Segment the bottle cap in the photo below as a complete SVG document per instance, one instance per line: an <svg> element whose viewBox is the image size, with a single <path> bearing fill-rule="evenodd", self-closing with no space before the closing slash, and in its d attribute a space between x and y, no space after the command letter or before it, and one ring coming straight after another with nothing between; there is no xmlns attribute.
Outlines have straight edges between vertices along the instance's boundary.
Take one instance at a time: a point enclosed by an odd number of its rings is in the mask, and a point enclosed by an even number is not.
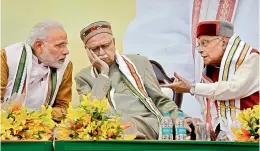
<svg viewBox="0 0 260 151"><path fill-rule="evenodd" d="M183 117L184 116L183 112L178 112L177 116L179 117Z"/></svg>
<svg viewBox="0 0 260 151"><path fill-rule="evenodd" d="M165 118L166 116L169 117L170 115L170 113L168 112L164 112L163 116L164 114Z"/></svg>

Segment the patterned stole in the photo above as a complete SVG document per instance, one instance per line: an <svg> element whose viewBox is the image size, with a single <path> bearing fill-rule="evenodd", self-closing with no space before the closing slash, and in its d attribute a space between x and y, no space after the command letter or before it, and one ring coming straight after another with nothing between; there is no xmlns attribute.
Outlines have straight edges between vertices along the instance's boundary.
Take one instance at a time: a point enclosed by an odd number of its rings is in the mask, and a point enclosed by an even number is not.
<svg viewBox="0 0 260 151"><path fill-rule="evenodd" d="M129 88L142 102L152 113L156 115L157 118L161 121L163 117L159 110L158 109L155 105L154 103L148 95L143 84L142 84L140 76L139 76L137 71L134 67L134 65L127 60L126 60L125 56L122 56L123 59L127 65L129 70L137 85L140 91L137 91L137 90L134 86L129 80L125 74L120 70L121 76L123 80ZM141 94L140 92L141 90Z"/></svg>
<svg viewBox="0 0 260 151"><path fill-rule="evenodd" d="M26 69L26 61L27 55L25 46L24 45L22 52L18 67L18 68L15 79L13 88L11 93L11 97L14 93L17 93L18 94L20 90L20 88L22 88L21 93L21 94L26 93L26 88L25 90L26 84L26 74L25 77L23 77L24 71L27 72L25 71ZM24 81L22 80L23 78L24 80ZM22 87L21 85L22 83Z"/></svg>
<svg viewBox="0 0 260 151"><path fill-rule="evenodd" d="M27 78L26 70L27 58L27 54L25 46L23 46L23 48L19 63L17 72L15 78L14 84L12 90L11 97L14 93L21 94L26 94L26 76ZM48 88L47 97L46 97L44 105L50 105L52 99L54 94L57 83L57 70L55 69L51 69L51 73L50 71L48 78L49 79L48 84Z"/></svg>
<svg viewBox="0 0 260 151"><path fill-rule="evenodd" d="M51 71L49 75L48 86L47 97L46 97L44 105L50 105L52 99L54 94L57 83L57 69L53 68L50 69Z"/></svg>
<svg viewBox="0 0 260 151"><path fill-rule="evenodd" d="M234 36L231 37L231 41L234 37L234 40L231 45L231 47L224 55L221 64L219 77L219 81L227 81L231 80L232 76L234 75L236 71L245 59L250 53L252 49L249 45L242 41L241 41L239 36L234 35ZM234 99L227 101L228 100L219 101L219 105L220 111L221 116L225 123L226 121L227 123L227 113L229 109L230 115L232 120L234 120L236 116L236 110L240 110L240 104L237 104L236 106L236 102L240 101L238 97L235 101Z"/></svg>
<svg viewBox="0 0 260 151"><path fill-rule="evenodd" d="M240 37L235 34L230 39L221 62L220 70L219 72L218 81L227 81L231 80L236 71L250 53L252 49L249 45L240 39ZM240 110L240 98L235 98L231 100L220 100L216 101L215 105L216 109L216 114L218 118L221 117L220 123L222 121L226 128L230 127L230 124L231 126L233 120L235 120L237 114ZM212 80L203 73L202 74L202 81L209 83L212 83ZM212 116L208 115L213 113L209 112L208 111L212 108L208 106L209 105L208 101L213 98L209 98L211 99L207 99L207 116L209 119Z"/></svg>

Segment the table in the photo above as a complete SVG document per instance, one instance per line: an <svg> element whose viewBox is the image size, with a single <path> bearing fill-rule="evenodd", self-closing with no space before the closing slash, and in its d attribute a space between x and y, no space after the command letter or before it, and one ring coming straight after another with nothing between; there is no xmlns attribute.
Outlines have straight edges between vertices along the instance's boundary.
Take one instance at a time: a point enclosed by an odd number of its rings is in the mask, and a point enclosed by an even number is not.
<svg viewBox="0 0 260 151"><path fill-rule="evenodd" d="M1 151L52 151L53 149L53 142L51 141L1 141Z"/></svg>
<svg viewBox="0 0 260 151"><path fill-rule="evenodd" d="M55 144L55 150L62 151L104 151L102 150L111 151L166 151L183 151L187 150L200 151L258 151L259 145L259 143L236 142L216 142L194 141L147 141L143 140L143 141L133 140L135 141L80 141L56 141Z"/></svg>
<svg viewBox="0 0 260 151"><path fill-rule="evenodd" d="M235 142L216 142L194 141L150 141L146 140L120 141L116 141L110 140L112 141L57 141L53 142L49 141L48 142L42 141L1 141L1 150L4 151L63 151L160 151L185 151L189 150L198 151L258 151L259 143Z"/></svg>

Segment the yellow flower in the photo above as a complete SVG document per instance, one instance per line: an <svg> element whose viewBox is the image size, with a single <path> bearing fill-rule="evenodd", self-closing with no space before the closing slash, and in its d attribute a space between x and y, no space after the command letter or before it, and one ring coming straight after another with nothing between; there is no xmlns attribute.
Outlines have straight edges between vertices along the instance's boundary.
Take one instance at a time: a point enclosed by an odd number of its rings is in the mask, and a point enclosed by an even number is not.
<svg viewBox="0 0 260 151"><path fill-rule="evenodd" d="M92 101L93 106L97 108L101 108L101 102L99 100L95 99Z"/></svg>
<svg viewBox="0 0 260 151"><path fill-rule="evenodd" d="M87 114L83 117L83 121L84 125L86 125L91 122L91 116L88 114Z"/></svg>
<svg viewBox="0 0 260 151"><path fill-rule="evenodd" d="M88 96L84 96L83 94L82 99L82 100L80 104L80 105L84 107L89 107L91 104L91 102Z"/></svg>
<svg viewBox="0 0 260 151"><path fill-rule="evenodd" d="M107 105L107 100L105 98L101 100L101 105L100 112L104 113L105 112L109 110L109 107Z"/></svg>
<svg viewBox="0 0 260 151"><path fill-rule="evenodd" d="M51 119L52 117L51 115L52 109L51 107L45 108L45 106L42 106L42 110L40 111L31 111L29 112L27 107L21 107L19 102L15 104L10 104L10 106L7 112L5 111L7 110L1 110L1 139L16 140L18 139L23 140L46 140L51 138L52 136L52 129L55 125L55 122Z"/></svg>
<svg viewBox="0 0 260 151"><path fill-rule="evenodd" d="M28 120L33 119L31 120L35 119L38 119L41 115L41 113L37 111L33 111L29 113L27 117Z"/></svg>
<svg viewBox="0 0 260 151"><path fill-rule="evenodd" d="M2 118L1 121L1 134L2 132L3 131L8 130L12 128L12 126L13 118L5 119L7 118Z"/></svg>
<svg viewBox="0 0 260 151"><path fill-rule="evenodd" d="M122 138L125 140L132 140L136 138L136 135L126 135Z"/></svg>
<svg viewBox="0 0 260 151"><path fill-rule="evenodd" d="M244 123L248 123L248 120L245 115L246 110L243 111L238 113L237 120L241 121L240 122L244 124Z"/></svg>
<svg viewBox="0 0 260 151"><path fill-rule="evenodd" d="M0 115L1 115L1 119L6 119L8 114L7 114L6 110L1 110Z"/></svg>
<svg viewBox="0 0 260 151"><path fill-rule="evenodd" d="M71 120L74 121L78 120L79 119L85 115L85 110L82 108L75 109L73 108L71 103L70 102L69 107L67 111L67 115L66 118Z"/></svg>
<svg viewBox="0 0 260 151"><path fill-rule="evenodd" d="M91 140L91 136L89 134L85 134L87 135L84 135L83 140Z"/></svg>
<svg viewBox="0 0 260 151"><path fill-rule="evenodd" d="M43 134L41 135L42 139L41 140L47 141L51 139L52 137L52 135L50 134Z"/></svg>
<svg viewBox="0 0 260 151"><path fill-rule="evenodd" d="M260 106L259 105L255 105L253 108L253 117L256 117L254 118L259 119L259 110Z"/></svg>
<svg viewBox="0 0 260 151"><path fill-rule="evenodd" d="M87 94L89 95L81 96L81 102L78 109L73 109L71 104L70 104L66 118L59 124L57 124L58 129L56 130L57 139L61 139L65 140L69 139L80 140L94 140L115 139L119 139L117 140L123 139L123 129L125 128L121 123L121 116L115 113L115 116L111 113L104 113L109 110L106 98L100 100L91 98L91 94ZM66 132L62 129L67 129L68 131ZM134 137L125 137L130 139Z"/></svg>
<svg viewBox="0 0 260 151"><path fill-rule="evenodd" d="M238 128L236 127L232 127L231 129L234 134L235 134L236 138L235 140L238 141L252 141L250 142L258 141L254 139L256 135L256 133L259 135L260 135L260 130L258 129L257 133L256 130L256 129L260 127L259 122L259 105L256 105L252 108L254 109L249 108L240 112L237 117L237 118L242 124L242 126Z"/></svg>
<svg viewBox="0 0 260 151"><path fill-rule="evenodd" d="M26 110L21 110L17 111L13 114L14 118L15 119L14 124L24 125L26 122L27 115Z"/></svg>
<svg viewBox="0 0 260 151"><path fill-rule="evenodd" d="M57 128L56 134L56 138L59 140L70 140L69 134L69 130L66 128L59 128L58 130Z"/></svg>

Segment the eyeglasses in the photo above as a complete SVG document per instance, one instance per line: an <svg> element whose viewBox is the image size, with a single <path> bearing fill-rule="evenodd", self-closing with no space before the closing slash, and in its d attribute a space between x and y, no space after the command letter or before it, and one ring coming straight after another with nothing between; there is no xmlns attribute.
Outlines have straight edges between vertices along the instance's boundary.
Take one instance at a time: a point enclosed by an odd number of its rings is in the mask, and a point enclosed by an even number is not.
<svg viewBox="0 0 260 151"><path fill-rule="evenodd" d="M204 47L204 48L208 46L210 42L215 41L213 40L221 39L221 37L219 37L209 40L203 40L199 43L198 41L196 48L203 47Z"/></svg>
<svg viewBox="0 0 260 151"><path fill-rule="evenodd" d="M85 45L85 49L88 50L92 50L96 55L100 55L99 54L102 48L102 50L107 50L107 49L111 44L113 40L112 38L112 40L106 43L96 47L92 48L87 48Z"/></svg>

